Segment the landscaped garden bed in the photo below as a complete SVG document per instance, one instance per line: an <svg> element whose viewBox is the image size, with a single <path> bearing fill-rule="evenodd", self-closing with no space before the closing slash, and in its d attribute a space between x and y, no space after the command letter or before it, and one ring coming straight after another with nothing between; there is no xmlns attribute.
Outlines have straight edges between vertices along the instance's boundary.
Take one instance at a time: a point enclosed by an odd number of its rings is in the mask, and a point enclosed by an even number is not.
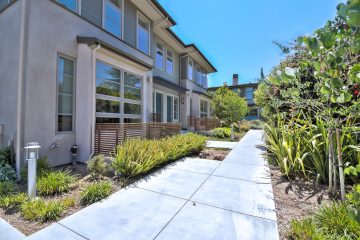
<svg viewBox="0 0 360 240"><path fill-rule="evenodd" d="M18 184L14 182L14 171L11 177L0 182L0 216L22 232L27 235L38 231L54 222L72 214L91 204L101 200L113 193L176 160L188 156L199 156L212 150L205 149L206 137L190 133L191 134L179 135L158 140L152 140L130 139L117 147L114 155L108 161L102 156L96 156L85 164L70 165L53 168L48 168L46 158L38 159L37 184L37 192L38 198L32 201L27 198L26 191L26 170L22 175L24 180ZM227 154L227 150L221 150L223 154Z"/></svg>
<svg viewBox="0 0 360 240"><path fill-rule="evenodd" d="M266 147L268 151L268 160L277 170L272 170L273 175L274 193L277 207L280 233L284 239L360 239L360 90L360 0L350 0L339 4L337 8L338 15L334 20L328 21L324 27L317 30L310 36L299 37L295 43L289 46L280 46L286 57L259 86L255 94L255 101L260 108L266 121L265 130Z"/></svg>

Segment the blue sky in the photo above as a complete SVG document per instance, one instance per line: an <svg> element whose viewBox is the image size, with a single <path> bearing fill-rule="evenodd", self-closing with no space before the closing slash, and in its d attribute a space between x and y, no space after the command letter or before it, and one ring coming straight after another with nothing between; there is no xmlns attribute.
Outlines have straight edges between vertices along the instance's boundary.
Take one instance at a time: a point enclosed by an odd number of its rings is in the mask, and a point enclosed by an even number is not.
<svg viewBox="0 0 360 240"><path fill-rule="evenodd" d="M209 86L217 86L226 81L231 82L233 73L239 73L240 82L245 83L252 81L259 76L260 68L263 67L265 74L269 73L273 67L277 65L282 58L279 48L271 42L275 40L281 43L287 43L301 35L310 34L318 28L323 26L327 20L334 18L336 14L336 7L340 0L222 0L158 0L162 5L176 21L178 25L172 28L186 43L195 43L214 65L218 69L218 73L210 75Z"/></svg>

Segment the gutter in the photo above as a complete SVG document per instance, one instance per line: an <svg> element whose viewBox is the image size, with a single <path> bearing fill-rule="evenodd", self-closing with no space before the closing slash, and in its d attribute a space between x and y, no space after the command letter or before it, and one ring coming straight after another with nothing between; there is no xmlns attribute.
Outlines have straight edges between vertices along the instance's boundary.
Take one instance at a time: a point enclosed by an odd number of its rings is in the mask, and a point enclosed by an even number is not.
<svg viewBox="0 0 360 240"><path fill-rule="evenodd" d="M19 56L18 80L17 99L16 122L16 141L15 148L16 166L17 180L20 181L22 176L20 174L21 170L21 156L22 142L23 131L22 133L23 125L23 106L25 97L24 94L26 64L25 60L27 51L27 44L28 22L28 7L27 0L22 0L20 4L21 4L21 20L20 31Z"/></svg>

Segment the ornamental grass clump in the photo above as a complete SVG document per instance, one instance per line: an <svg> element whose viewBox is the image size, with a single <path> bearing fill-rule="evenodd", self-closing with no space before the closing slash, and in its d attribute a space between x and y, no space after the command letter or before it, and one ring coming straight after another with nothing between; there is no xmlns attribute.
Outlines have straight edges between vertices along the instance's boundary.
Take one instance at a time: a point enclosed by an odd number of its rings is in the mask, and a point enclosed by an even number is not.
<svg viewBox="0 0 360 240"><path fill-rule="evenodd" d="M40 177L37 181L37 190L40 195L51 195L53 194L60 193L68 191L72 188L73 188L78 178L76 175L72 175L69 171L58 171L54 172L50 172Z"/></svg>
<svg viewBox="0 0 360 240"><path fill-rule="evenodd" d="M96 182L92 183L85 188L81 193L81 203L85 205L94 203L103 199L109 196L112 192L114 188L113 184L111 182L107 181L99 181L101 182Z"/></svg>
<svg viewBox="0 0 360 240"><path fill-rule="evenodd" d="M89 172L93 179L97 179L107 174L108 173L109 167L108 165L105 161L105 156L103 155L98 155L96 156L95 156L90 160L87 163L87 168Z"/></svg>
<svg viewBox="0 0 360 240"><path fill-rule="evenodd" d="M149 171L158 166L178 159L182 157L200 152L206 146L206 137L191 133L182 135L178 135L157 140L131 139L126 141L121 145L117 146L115 156L112 162L112 166L117 174L119 174L124 177L132 177L149 172Z"/></svg>
<svg viewBox="0 0 360 240"><path fill-rule="evenodd" d="M24 202L20 207L21 213L23 217L27 220L34 220L43 222L54 221L58 220L63 214L67 209L75 205L75 199L71 198L66 198L66 199L51 201L46 201L43 199L37 199L32 201Z"/></svg>
<svg viewBox="0 0 360 240"><path fill-rule="evenodd" d="M26 194L24 193L18 193L20 194L16 194L0 197L0 207L3 208L11 208L20 206L22 204L28 200L28 198Z"/></svg>
<svg viewBox="0 0 360 240"><path fill-rule="evenodd" d="M229 128L216 128L211 131L211 136L217 138L223 138L221 139L230 138L231 136L231 129Z"/></svg>
<svg viewBox="0 0 360 240"><path fill-rule="evenodd" d="M10 181L6 181L4 182L0 182L0 197L12 194L16 192L16 186L14 182Z"/></svg>

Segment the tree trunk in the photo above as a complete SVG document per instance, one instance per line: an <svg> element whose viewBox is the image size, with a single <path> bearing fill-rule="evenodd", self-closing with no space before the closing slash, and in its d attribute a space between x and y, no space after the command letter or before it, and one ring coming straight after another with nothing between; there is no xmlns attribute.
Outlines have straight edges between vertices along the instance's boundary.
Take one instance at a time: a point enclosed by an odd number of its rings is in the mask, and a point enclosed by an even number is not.
<svg viewBox="0 0 360 240"><path fill-rule="evenodd" d="M231 140L234 140L234 125L232 122L231 127Z"/></svg>
<svg viewBox="0 0 360 240"><path fill-rule="evenodd" d="M328 142L329 140L328 148L328 152L329 170L328 176L329 180L329 191L330 193L333 189L333 134L332 130L330 130L328 136Z"/></svg>
<svg viewBox="0 0 360 240"><path fill-rule="evenodd" d="M340 140L340 131L337 127L336 131L337 145L338 158L339 172L340 185L341 195L342 202L343 201L345 201L345 189L344 176L343 165L342 158L342 154L341 150L342 148Z"/></svg>

